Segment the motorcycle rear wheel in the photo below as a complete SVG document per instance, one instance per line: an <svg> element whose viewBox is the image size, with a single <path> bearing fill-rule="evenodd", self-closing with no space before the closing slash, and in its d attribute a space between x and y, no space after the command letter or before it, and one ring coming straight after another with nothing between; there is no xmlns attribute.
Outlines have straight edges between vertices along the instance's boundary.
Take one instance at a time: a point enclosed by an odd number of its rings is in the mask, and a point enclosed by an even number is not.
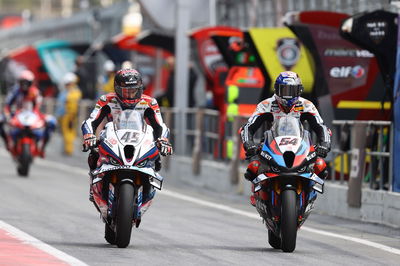
<svg viewBox="0 0 400 266"><path fill-rule="evenodd" d="M32 158L30 146L30 144L23 144L22 148L22 152L19 158L19 162L18 164L17 171L20 176L28 176L30 165Z"/></svg>
<svg viewBox="0 0 400 266"><path fill-rule="evenodd" d="M297 221L296 198L296 191L288 189L283 191L281 197L282 207L281 216L281 238L282 244L281 249L282 247L283 252L293 252L296 246L297 230Z"/></svg>
<svg viewBox="0 0 400 266"><path fill-rule="evenodd" d="M275 249L281 249L281 239L277 236L269 229L268 230L268 241L271 247L273 247Z"/></svg>
<svg viewBox="0 0 400 266"><path fill-rule="evenodd" d="M130 183L122 183L119 188L116 222L116 236L115 240L116 244L119 248L124 248L128 246L130 242L132 226L133 215L134 211L134 202L135 190L134 186Z"/></svg>

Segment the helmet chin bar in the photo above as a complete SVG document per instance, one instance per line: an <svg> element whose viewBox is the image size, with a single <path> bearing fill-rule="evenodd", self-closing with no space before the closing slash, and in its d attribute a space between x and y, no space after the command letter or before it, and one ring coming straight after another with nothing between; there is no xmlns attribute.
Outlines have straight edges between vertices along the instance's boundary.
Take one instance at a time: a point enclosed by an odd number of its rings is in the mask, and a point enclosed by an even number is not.
<svg viewBox="0 0 400 266"><path fill-rule="evenodd" d="M286 113L290 113L293 109L298 100L299 97L295 97L289 100L283 98L277 95L277 101L280 108L282 110Z"/></svg>

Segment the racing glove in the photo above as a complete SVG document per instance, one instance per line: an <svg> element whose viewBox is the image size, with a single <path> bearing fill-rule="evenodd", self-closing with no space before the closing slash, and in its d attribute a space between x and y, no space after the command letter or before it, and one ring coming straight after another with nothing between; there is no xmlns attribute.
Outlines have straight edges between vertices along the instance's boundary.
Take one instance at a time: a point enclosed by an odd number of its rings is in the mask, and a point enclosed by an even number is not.
<svg viewBox="0 0 400 266"><path fill-rule="evenodd" d="M156 145L159 150L161 155L164 156L172 155L173 153L173 149L171 144L166 139L162 138L158 138L156 141Z"/></svg>
<svg viewBox="0 0 400 266"><path fill-rule="evenodd" d="M83 141L84 146L89 147L87 148L95 147L97 142L97 139L95 135L91 133L90 133L83 135L84 143Z"/></svg>
<svg viewBox="0 0 400 266"><path fill-rule="evenodd" d="M11 119L11 113L7 111L5 111L3 115L4 117L5 122L8 123Z"/></svg>
<svg viewBox="0 0 400 266"><path fill-rule="evenodd" d="M316 145L315 149L318 157L320 157L325 158L330 150L330 146L329 143L323 142L319 143L321 144Z"/></svg>
<svg viewBox="0 0 400 266"><path fill-rule="evenodd" d="M257 145L253 142L245 142L244 145L243 144L246 154L246 159L248 159L256 155L257 155L259 146Z"/></svg>

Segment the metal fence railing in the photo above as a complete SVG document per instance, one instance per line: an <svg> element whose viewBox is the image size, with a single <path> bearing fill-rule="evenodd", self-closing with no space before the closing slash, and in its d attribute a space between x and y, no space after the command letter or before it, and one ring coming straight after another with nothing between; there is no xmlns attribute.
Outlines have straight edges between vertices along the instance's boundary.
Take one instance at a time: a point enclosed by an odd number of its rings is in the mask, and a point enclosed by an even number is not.
<svg viewBox="0 0 400 266"><path fill-rule="evenodd" d="M353 159L354 147L355 138L360 138L365 137L365 152L366 156L362 165L364 174L363 183L373 189L391 190L392 178L392 167L393 163L392 152L393 134L391 121L342 121L334 120L333 135L337 140L337 144L332 151L334 159L331 162L331 173L329 179L336 180L342 183L348 180L351 171L350 167ZM356 125L365 125L365 135L354 136L353 127Z"/></svg>
<svg viewBox="0 0 400 266"><path fill-rule="evenodd" d="M327 179L334 182L344 183L348 181L351 170L351 166L355 163L353 154L354 146L352 139L354 125L365 125L365 144L362 148L362 152L365 152L365 159L360 163L363 176L363 186L373 189L387 190L391 190L392 178L392 123L389 121L341 121L335 120L333 123L333 136L336 140L332 149L331 156L327 159L330 170L330 175ZM246 121L248 117L238 116L232 119L221 117L217 110L194 109L185 110L187 117L187 131L184 133L188 141L184 156L192 156L194 173L199 171L201 159L211 160L227 164L232 177L233 184L240 178L240 172L239 168L245 166L241 149L241 141L237 133L239 129ZM163 109L163 115L172 117L179 111L176 109ZM166 123L172 128L172 142L174 139L174 124L165 118ZM263 130L259 130L256 139L260 139L262 135ZM353 135L353 139L358 137Z"/></svg>
<svg viewBox="0 0 400 266"><path fill-rule="evenodd" d="M186 139L186 146L183 153L178 155L190 158L192 162L194 175L201 171L201 160L207 160L226 164L231 177L232 183L237 183L246 164L238 131L241 126L247 121L247 117L240 116L232 117L222 117L218 111L214 110L198 108L189 108L182 111L175 108L162 108L162 114L165 122L171 130L170 139L173 145L177 145L176 136L176 125L175 120L179 118L182 113L186 116L186 125L184 135ZM391 121L342 121L334 120L332 129L334 141L334 145L331 152L331 156L327 159L330 170L329 180L333 182L346 183L350 177L351 167L354 163L354 144L358 138L365 138L365 144L361 150L366 153L365 159L360 163L363 171L363 186L372 189L387 190L391 191L393 162L392 155L393 130ZM89 100L81 100L79 107L79 118L80 122L88 117L94 106L94 102ZM55 113L55 99L45 99L43 102L42 111L49 114ZM365 135L355 136L354 126L365 125ZM262 137L263 129L256 134L256 140ZM4 100L0 98L0 106Z"/></svg>

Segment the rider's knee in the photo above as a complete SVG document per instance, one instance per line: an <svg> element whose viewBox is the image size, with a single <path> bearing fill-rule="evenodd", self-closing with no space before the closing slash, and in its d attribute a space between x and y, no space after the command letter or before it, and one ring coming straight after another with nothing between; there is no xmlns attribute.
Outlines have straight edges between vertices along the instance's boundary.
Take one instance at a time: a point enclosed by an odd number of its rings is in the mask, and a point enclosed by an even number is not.
<svg viewBox="0 0 400 266"><path fill-rule="evenodd" d="M46 126L48 130L53 131L55 130L57 123L56 119L52 116L48 116L47 118L46 116Z"/></svg>
<svg viewBox="0 0 400 266"><path fill-rule="evenodd" d="M90 169L93 170L97 168L97 162L99 157L99 153L95 152L91 152L88 157L88 164Z"/></svg>

